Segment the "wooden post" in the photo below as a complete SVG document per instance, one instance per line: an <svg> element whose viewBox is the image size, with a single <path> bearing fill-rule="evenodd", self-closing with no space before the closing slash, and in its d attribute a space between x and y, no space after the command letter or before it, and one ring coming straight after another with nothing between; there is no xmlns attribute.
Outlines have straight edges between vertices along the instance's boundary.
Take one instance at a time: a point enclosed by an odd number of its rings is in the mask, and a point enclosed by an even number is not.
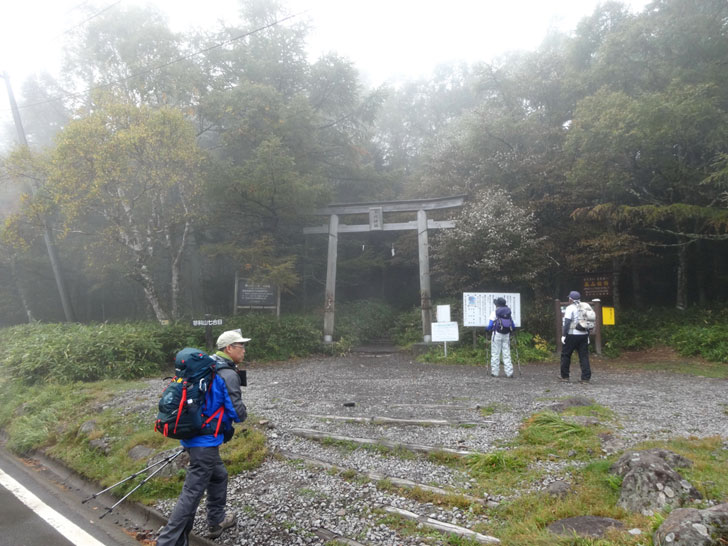
<svg viewBox="0 0 728 546"><path fill-rule="evenodd" d="M601 335L603 318L602 317L601 300L592 300L591 305L595 312L596 316L596 320L594 333L595 339L595 351L597 355L602 355L602 339Z"/></svg>
<svg viewBox="0 0 728 546"><path fill-rule="evenodd" d="M237 270L236 269L235 278L235 284L233 300L233 315L237 315L238 305L238 301L239 279L239 274Z"/></svg>
<svg viewBox="0 0 728 546"><path fill-rule="evenodd" d="M324 311L324 343L329 344L333 342L335 299L336 269L337 265L338 220L338 215L332 214L330 217L329 230L328 234L329 238L327 264L327 272Z"/></svg>
<svg viewBox="0 0 728 546"><path fill-rule="evenodd" d="M425 211L421 209L417 213L419 261L421 304L423 335L423 342L430 343L432 339L431 331L432 311L430 282L429 263L429 251L427 227L427 216Z"/></svg>

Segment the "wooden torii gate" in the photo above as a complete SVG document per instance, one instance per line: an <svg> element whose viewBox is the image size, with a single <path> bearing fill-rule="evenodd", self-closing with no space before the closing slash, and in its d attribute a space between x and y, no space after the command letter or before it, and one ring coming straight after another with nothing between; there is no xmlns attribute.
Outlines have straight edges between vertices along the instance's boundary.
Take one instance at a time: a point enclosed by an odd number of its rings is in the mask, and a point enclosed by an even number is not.
<svg viewBox="0 0 728 546"><path fill-rule="evenodd" d="M429 262L428 229L443 229L455 227L454 220L433 220L427 218L427 211L454 208L463 206L465 195L451 197L398 201L340 204L332 204L314 213L320 216L330 216L328 225L304 228L304 234L329 234L324 321L324 344L333 342L338 234L378 231L418 230L419 268L423 338L424 343L431 343L431 331L432 313ZM416 220L397 223L384 223L384 213L401 213L403 212L417 212ZM354 225L339 223L339 215L368 214L370 223Z"/></svg>

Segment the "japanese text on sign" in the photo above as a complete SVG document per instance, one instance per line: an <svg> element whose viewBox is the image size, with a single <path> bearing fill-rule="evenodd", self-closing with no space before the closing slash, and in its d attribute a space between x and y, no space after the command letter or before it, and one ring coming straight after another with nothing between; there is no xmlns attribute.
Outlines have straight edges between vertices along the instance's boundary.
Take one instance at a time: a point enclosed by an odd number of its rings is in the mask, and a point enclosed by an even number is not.
<svg viewBox="0 0 728 546"><path fill-rule="evenodd" d="M223 326L223 319L192 319L192 326Z"/></svg>
<svg viewBox="0 0 728 546"><path fill-rule="evenodd" d="M597 297L604 297L612 295L611 275L594 275L592 276L585 276L583 283L583 299L589 299Z"/></svg>
<svg viewBox="0 0 728 546"><path fill-rule="evenodd" d="M276 307L276 288L269 284L250 282L244 279L240 279L238 284L237 305L240 307Z"/></svg>
<svg viewBox="0 0 728 546"><path fill-rule="evenodd" d="M521 327L520 293L463 293L463 326L468 327L472 327L487 326L490 315L495 310L494 299L502 296L506 301L507 306L511 309L515 327Z"/></svg>

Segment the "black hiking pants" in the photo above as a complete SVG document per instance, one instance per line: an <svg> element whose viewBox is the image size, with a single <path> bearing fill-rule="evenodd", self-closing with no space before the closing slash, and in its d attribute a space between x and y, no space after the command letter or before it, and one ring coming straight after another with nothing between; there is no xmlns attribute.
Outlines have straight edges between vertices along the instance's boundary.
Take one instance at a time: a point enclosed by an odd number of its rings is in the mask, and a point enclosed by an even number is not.
<svg viewBox="0 0 728 546"><path fill-rule="evenodd" d="M567 334L565 337L565 342L562 347L561 356L561 363L560 372L562 378L569 378L570 372L570 366L572 353L576 350L578 353L581 370L581 380L586 381L590 380L591 374L588 347L588 340L589 336L586 334Z"/></svg>

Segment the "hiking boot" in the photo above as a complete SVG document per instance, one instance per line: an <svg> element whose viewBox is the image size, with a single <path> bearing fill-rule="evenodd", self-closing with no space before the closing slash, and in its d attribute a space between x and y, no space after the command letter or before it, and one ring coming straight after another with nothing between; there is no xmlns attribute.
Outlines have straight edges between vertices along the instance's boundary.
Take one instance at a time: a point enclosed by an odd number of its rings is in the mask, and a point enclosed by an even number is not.
<svg viewBox="0 0 728 546"><path fill-rule="evenodd" d="M580 383L588 384L590 383L590 379L580 379Z"/></svg>
<svg viewBox="0 0 728 546"><path fill-rule="evenodd" d="M558 376L559 380L562 382L569 382L569 378L568 377L564 378L565 377Z"/></svg>
<svg viewBox="0 0 728 546"><path fill-rule="evenodd" d="M504 376L509 379L513 379L514 378L514 374L512 374Z"/></svg>
<svg viewBox="0 0 728 546"><path fill-rule="evenodd" d="M491 375L490 373L491 377L496 377L497 379L498 375L496 374L491 373Z"/></svg>
<svg viewBox="0 0 728 546"><path fill-rule="evenodd" d="M219 524L213 526L209 526L208 531L206 538L210 538L210 539L219 537L223 532L224 530L237 525L236 517L232 514L228 514Z"/></svg>

